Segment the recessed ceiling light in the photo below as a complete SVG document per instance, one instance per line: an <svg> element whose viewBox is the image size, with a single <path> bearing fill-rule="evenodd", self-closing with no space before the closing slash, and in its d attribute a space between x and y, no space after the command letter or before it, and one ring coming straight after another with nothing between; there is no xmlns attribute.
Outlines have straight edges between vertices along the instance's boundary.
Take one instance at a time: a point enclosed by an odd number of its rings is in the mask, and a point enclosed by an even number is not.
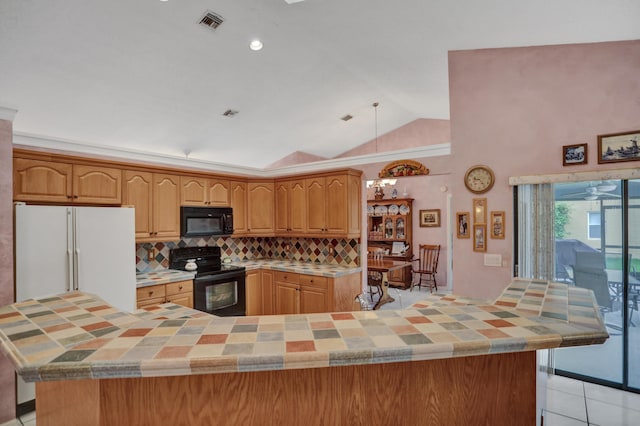
<svg viewBox="0 0 640 426"><path fill-rule="evenodd" d="M239 113L238 112L237 110L227 109L222 115L226 117L232 117Z"/></svg>
<svg viewBox="0 0 640 426"><path fill-rule="evenodd" d="M263 47L263 43L259 40L255 39L257 40L250 41L252 42L249 45L250 49L254 51L258 51L262 49Z"/></svg>

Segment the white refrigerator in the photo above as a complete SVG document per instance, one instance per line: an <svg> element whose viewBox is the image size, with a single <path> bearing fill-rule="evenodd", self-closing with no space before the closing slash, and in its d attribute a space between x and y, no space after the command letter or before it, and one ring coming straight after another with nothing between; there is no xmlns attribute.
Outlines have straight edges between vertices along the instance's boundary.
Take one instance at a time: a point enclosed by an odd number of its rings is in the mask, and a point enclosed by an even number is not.
<svg viewBox="0 0 640 426"><path fill-rule="evenodd" d="M136 309L135 229L133 208L96 207L41 206L15 204L15 258L16 302L32 298L39 298L74 290L95 294L117 309L130 312ZM34 398L33 384L28 384L18 378L18 404L29 401Z"/></svg>

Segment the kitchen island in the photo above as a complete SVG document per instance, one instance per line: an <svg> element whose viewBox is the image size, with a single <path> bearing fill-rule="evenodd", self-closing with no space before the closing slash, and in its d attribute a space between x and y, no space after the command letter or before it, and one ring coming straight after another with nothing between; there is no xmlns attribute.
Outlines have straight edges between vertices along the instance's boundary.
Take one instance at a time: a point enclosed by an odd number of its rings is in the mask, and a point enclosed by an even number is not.
<svg viewBox="0 0 640 426"><path fill-rule="evenodd" d="M0 336L2 348L24 380L37 382L37 425L58 424L473 424L534 424L536 415L536 349L604 343L608 336L591 291L551 282L515 279L494 303L449 295L425 295L425 300L402 310L220 318L168 303L132 313L118 311L92 295L75 292L39 300L31 300L0 308Z"/></svg>

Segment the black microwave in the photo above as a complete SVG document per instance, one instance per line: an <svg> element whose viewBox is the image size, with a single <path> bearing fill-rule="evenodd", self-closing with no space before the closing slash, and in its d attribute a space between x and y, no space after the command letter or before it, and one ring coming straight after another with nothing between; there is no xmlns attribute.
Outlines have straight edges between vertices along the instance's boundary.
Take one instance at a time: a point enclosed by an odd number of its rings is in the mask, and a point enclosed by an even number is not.
<svg viewBox="0 0 640 426"><path fill-rule="evenodd" d="M223 236L227 236L233 234L233 219L232 208L200 207L195 207L181 206L181 237Z"/></svg>

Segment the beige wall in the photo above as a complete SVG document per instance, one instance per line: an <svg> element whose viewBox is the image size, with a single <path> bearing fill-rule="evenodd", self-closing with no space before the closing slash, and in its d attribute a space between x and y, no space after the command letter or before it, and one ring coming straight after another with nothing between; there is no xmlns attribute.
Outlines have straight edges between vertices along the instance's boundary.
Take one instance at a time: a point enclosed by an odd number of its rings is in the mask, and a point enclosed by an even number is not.
<svg viewBox="0 0 640 426"><path fill-rule="evenodd" d="M597 135L640 129L640 40L618 42L449 52L449 68L452 152L452 174L451 185L454 196L453 210L460 211L471 209L473 195L464 188L462 178L468 167L479 162L491 166L496 173L496 185L487 195L489 210L505 210L507 219L505 240L488 240L488 252L502 254L507 266L499 268L483 266L483 255L472 251L471 241L455 239L453 244L454 290L458 294L488 298L496 297L511 279L513 255L512 189L508 184L508 177L515 176L584 171L597 171L616 168L617 164L597 165ZM588 143L589 161L586 165L562 167L562 145Z"/></svg>
<svg viewBox="0 0 640 426"><path fill-rule="evenodd" d="M0 263L0 307L13 303L14 299L13 270L13 219L12 196L12 122L0 119L0 259L3 259ZM13 366L4 355L0 355L0 405L0 424L5 422L15 417L15 374Z"/></svg>

